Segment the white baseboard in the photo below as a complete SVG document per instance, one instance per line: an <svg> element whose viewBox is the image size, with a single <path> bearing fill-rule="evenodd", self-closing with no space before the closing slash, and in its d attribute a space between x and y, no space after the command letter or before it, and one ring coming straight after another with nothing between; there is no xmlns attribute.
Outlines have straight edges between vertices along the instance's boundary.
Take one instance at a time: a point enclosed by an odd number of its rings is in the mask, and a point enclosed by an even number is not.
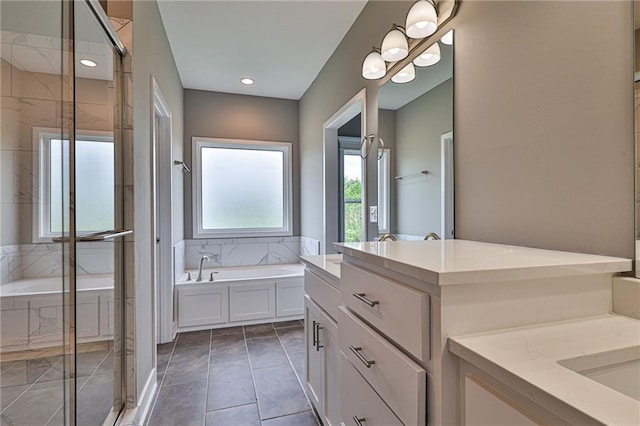
<svg viewBox="0 0 640 426"><path fill-rule="evenodd" d="M145 384L137 406L126 410L121 417L116 426L143 426L149 414L153 404L157 390L157 375L156 368L153 368Z"/></svg>

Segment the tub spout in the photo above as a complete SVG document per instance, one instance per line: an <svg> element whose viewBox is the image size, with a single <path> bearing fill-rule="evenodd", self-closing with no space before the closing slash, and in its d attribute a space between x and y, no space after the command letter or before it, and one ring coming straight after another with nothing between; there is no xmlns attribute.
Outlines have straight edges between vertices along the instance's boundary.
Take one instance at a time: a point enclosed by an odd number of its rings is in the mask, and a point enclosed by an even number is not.
<svg viewBox="0 0 640 426"><path fill-rule="evenodd" d="M207 255L203 255L200 260L198 274L196 282L201 282L202 280L202 275L203 265L204 261L209 261L209 257Z"/></svg>

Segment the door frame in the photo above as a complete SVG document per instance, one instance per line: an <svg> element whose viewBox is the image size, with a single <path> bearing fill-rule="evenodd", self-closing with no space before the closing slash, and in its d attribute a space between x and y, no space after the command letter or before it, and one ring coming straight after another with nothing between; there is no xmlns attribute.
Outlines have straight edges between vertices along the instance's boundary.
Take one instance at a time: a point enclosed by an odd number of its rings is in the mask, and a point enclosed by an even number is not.
<svg viewBox="0 0 640 426"><path fill-rule="evenodd" d="M441 168L442 172L441 187L441 233L442 239L455 239L454 192L455 183L454 178L454 143L453 132L449 132L441 135Z"/></svg>
<svg viewBox="0 0 640 426"><path fill-rule="evenodd" d="M154 345L172 341L174 335L173 292L174 263L172 246L173 232L172 209L173 189L172 178L172 114L155 78L151 76L152 104L151 130L152 138L152 194L152 269L153 295L152 299L154 331ZM160 118L159 131L156 132L156 117ZM158 277L156 271L161 271Z"/></svg>
<svg viewBox="0 0 640 426"><path fill-rule="evenodd" d="M361 113L361 136L366 135L366 88L363 88L326 121L323 126L323 180L323 230L320 245L320 254L327 254L336 252L331 243L339 240L339 219L338 214L339 204L338 187L339 183L338 168L339 159L338 146L338 129ZM368 224L366 212L368 203L367 190L367 161L362 161L362 174L363 178L362 187L362 241L366 241L368 234Z"/></svg>

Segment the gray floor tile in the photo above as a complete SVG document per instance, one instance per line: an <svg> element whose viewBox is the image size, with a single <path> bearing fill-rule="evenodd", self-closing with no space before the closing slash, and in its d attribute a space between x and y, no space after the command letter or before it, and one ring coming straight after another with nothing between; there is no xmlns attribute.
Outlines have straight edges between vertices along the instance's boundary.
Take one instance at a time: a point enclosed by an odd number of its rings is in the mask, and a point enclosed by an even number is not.
<svg viewBox="0 0 640 426"><path fill-rule="evenodd" d="M289 354L290 359L296 374L298 377L300 382L304 384L305 380L305 352L295 353Z"/></svg>
<svg viewBox="0 0 640 426"><path fill-rule="evenodd" d="M283 366L264 368L253 371L260 414L262 420L308 411L310 407L291 366L287 365Z"/></svg>
<svg viewBox="0 0 640 426"><path fill-rule="evenodd" d="M191 382L206 381L207 380L209 361L209 346L176 347L166 370L164 377L164 385L168 386Z"/></svg>
<svg viewBox="0 0 640 426"><path fill-rule="evenodd" d="M235 333L237 334L215 335L212 337L211 350L211 363L219 363L230 362L245 359L247 359L247 352L245 340L242 334Z"/></svg>
<svg viewBox="0 0 640 426"><path fill-rule="evenodd" d="M0 394L0 411L2 411L27 389L30 385L23 385L19 386L7 387L1 389Z"/></svg>
<svg viewBox="0 0 640 426"><path fill-rule="evenodd" d="M105 359L108 354L109 353L101 351L99 352L95 352L81 353L77 354L76 359L76 377L86 377L90 376Z"/></svg>
<svg viewBox="0 0 640 426"><path fill-rule="evenodd" d="M31 384L37 380L53 366L59 363L62 357L49 357L51 358L34 359L32 360L18 361L12 366L0 374L0 387L7 387Z"/></svg>
<svg viewBox="0 0 640 426"><path fill-rule="evenodd" d="M252 367L254 370L262 368L283 365L287 365L288 361L278 337L272 336L274 337L265 337L261 338L247 339L247 345Z"/></svg>
<svg viewBox="0 0 640 426"><path fill-rule="evenodd" d="M278 329L277 333L284 347L288 354L304 352L305 350L305 340L304 342L305 335L303 327L290 327L288 328Z"/></svg>
<svg viewBox="0 0 640 426"><path fill-rule="evenodd" d="M182 347L193 346L207 346L210 344L211 332L210 330L204 330L200 331L197 331L181 333L178 336L176 344L176 348Z"/></svg>
<svg viewBox="0 0 640 426"><path fill-rule="evenodd" d="M244 334L247 339L258 337L262 337L275 336L275 331L272 323L268 323L266 324L260 324L256 325L244 326Z"/></svg>
<svg viewBox="0 0 640 426"><path fill-rule="evenodd" d="M311 410L306 412L279 417L263 421L261 426L318 426L318 422L315 416Z"/></svg>
<svg viewBox="0 0 640 426"><path fill-rule="evenodd" d="M39 390L30 390L26 392L19 398L8 408L3 413L3 419L2 424L13 425L43 425L54 415L63 402L63 391L62 387Z"/></svg>
<svg viewBox="0 0 640 426"><path fill-rule="evenodd" d="M60 407L53 417L46 423L46 426L64 426L64 412L63 407Z"/></svg>
<svg viewBox="0 0 640 426"><path fill-rule="evenodd" d="M157 345L157 372L164 372L166 369L170 358L174 348L174 342L169 342L169 343Z"/></svg>
<svg viewBox="0 0 640 426"><path fill-rule="evenodd" d="M76 425L93 425L100 426L104 421L111 410L113 405L113 383L114 377L112 374L92 375L77 394L77 416Z"/></svg>
<svg viewBox="0 0 640 426"><path fill-rule="evenodd" d="M240 362L219 364L211 367L208 386L208 390L207 411L215 410L254 403L256 402L254 387L251 371L247 362L241 361Z"/></svg>
<svg viewBox="0 0 640 426"><path fill-rule="evenodd" d="M236 326L234 327L227 327L215 329L211 330L213 336L219 335L230 334L239 333L243 333L243 327L241 326Z"/></svg>
<svg viewBox="0 0 640 426"><path fill-rule="evenodd" d="M256 403L247 405L214 411L207 413L206 420L206 426L260 426L260 422Z"/></svg>
<svg viewBox="0 0 640 426"><path fill-rule="evenodd" d="M295 327L299 327L303 326L301 325L299 320L293 320L289 321L277 322L273 323L273 325L276 330L280 328Z"/></svg>
<svg viewBox="0 0 640 426"><path fill-rule="evenodd" d="M157 399L152 413L149 419L148 425L157 426L200 426L204 423L204 419L206 402L206 386L202 383L185 383L172 386L163 386L159 391Z"/></svg>

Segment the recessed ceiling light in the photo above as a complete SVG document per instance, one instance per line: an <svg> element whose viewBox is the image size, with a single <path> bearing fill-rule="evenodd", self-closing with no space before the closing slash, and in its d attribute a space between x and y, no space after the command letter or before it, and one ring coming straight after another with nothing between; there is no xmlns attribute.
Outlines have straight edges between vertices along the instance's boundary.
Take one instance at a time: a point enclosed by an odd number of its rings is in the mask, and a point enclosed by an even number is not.
<svg viewBox="0 0 640 426"><path fill-rule="evenodd" d="M97 66L97 63L94 61L87 59L81 59L80 62L84 66L92 68Z"/></svg>
<svg viewBox="0 0 640 426"><path fill-rule="evenodd" d="M241 81L242 84L246 85L250 85L254 84L254 80L251 78L242 78Z"/></svg>

